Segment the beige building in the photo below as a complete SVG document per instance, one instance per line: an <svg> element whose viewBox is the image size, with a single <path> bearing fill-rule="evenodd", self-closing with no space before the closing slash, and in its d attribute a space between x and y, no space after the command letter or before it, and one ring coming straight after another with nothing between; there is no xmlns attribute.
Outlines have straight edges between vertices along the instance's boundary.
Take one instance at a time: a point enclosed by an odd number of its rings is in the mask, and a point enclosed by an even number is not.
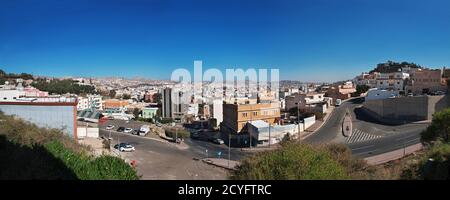
<svg viewBox="0 0 450 200"><path fill-rule="evenodd" d="M443 71L445 70L439 69L416 69L411 72L411 79L410 83L407 87L407 93L422 94L431 92L442 91L446 90L446 81L443 77Z"/></svg>
<svg viewBox="0 0 450 200"><path fill-rule="evenodd" d="M311 93L305 94L301 94L297 93L286 97L285 102L285 107L287 111L294 108L298 108L301 110L306 110L319 112L324 113L326 113L328 109L331 105L333 100L329 97L325 97L325 93L319 93L313 92Z"/></svg>
<svg viewBox="0 0 450 200"><path fill-rule="evenodd" d="M330 87L326 93L327 98L328 97L331 97L334 101L337 99L345 100L346 99L350 98L352 93L356 92L356 89L353 83L349 82L346 82L346 83L342 85L334 86Z"/></svg>
<svg viewBox="0 0 450 200"><path fill-rule="evenodd" d="M272 125L277 124L280 117L280 106L278 101L274 103L248 104L223 104L223 120L222 124L227 128L232 130L232 132L239 133L246 123L250 121L261 120Z"/></svg>
<svg viewBox="0 0 450 200"><path fill-rule="evenodd" d="M248 122L262 121L271 125L276 125L280 119L280 103L276 101L270 103L248 104L223 104L223 120L220 125L220 129L223 140L229 137L233 145L240 146L246 146L250 144L250 143L254 146L256 146L258 136L254 132L250 138L250 135L242 131Z"/></svg>

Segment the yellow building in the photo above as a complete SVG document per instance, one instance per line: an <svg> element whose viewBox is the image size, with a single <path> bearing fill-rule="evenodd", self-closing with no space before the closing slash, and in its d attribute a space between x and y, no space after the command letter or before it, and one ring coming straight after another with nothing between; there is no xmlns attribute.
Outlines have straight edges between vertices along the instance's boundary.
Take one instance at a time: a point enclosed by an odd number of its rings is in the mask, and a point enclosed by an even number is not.
<svg viewBox="0 0 450 200"><path fill-rule="evenodd" d="M277 101L276 103L271 103L249 104L223 104L223 120L222 124L236 133L239 133L248 121L262 120L272 125L276 124L280 116L280 105Z"/></svg>
<svg viewBox="0 0 450 200"><path fill-rule="evenodd" d="M277 101L272 103L244 104L223 104L223 120L220 126L221 136L225 141L228 145L228 140L230 140L232 146L239 147L246 147L251 144L252 146L256 146L258 141L258 137L255 133L249 134L245 131L241 130L246 126L247 122L261 120L270 124L271 125L277 124L280 118L280 103Z"/></svg>

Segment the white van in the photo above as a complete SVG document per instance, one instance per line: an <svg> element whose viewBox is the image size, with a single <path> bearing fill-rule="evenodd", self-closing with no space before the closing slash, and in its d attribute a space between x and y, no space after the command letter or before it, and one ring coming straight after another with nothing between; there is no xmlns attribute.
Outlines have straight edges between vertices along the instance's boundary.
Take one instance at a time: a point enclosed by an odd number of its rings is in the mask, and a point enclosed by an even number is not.
<svg viewBox="0 0 450 200"><path fill-rule="evenodd" d="M139 135L142 136L143 136L147 135L150 130L150 126L148 125L142 125L139 131Z"/></svg>

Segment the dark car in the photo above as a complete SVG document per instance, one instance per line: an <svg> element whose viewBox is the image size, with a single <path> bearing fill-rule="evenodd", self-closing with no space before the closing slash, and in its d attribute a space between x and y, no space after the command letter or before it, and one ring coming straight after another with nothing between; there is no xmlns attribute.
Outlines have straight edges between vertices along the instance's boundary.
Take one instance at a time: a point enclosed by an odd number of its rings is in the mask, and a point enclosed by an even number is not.
<svg viewBox="0 0 450 200"><path fill-rule="evenodd" d="M117 130L117 132L124 132L125 128L126 127L119 127Z"/></svg>
<svg viewBox="0 0 450 200"><path fill-rule="evenodd" d="M135 130L132 130L131 134L134 135L139 135L139 130L133 129Z"/></svg>

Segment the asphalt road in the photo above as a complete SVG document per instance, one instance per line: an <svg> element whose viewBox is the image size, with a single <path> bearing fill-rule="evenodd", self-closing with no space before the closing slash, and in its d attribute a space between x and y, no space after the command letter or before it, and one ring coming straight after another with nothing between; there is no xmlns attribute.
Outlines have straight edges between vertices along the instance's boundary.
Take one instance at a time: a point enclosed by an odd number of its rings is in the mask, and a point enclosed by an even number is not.
<svg viewBox="0 0 450 200"><path fill-rule="evenodd" d="M215 144L211 142L206 141L196 140L189 138L185 140L185 143L189 145L189 150L195 154L199 155L201 157L207 156L212 157L218 157L218 152L222 152L221 153L220 157L223 158L228 159L228 152L229 150L227 145L223 144L221 145ZM231 152L230 157L231 160L239 160L248 155L249 155L249 152L244 152L242 151L238 148L231 148L230 151Z"/></svg>
<svg viewBox="0 0 450 200"><path fill-rule="evenodd" d="M121 156L130 160L137 160L137 165L138 173L142 175L142 179L158 179L171 180L180 179L184 180L197 179L227 179L228 175L227 171L223 169L209 165L200 161L195 160L192 158L199 158L200 154L189 149L181 149L174 143L160 141L154 138L151 138L133 135L126 133L119 133L113 130L113 131L104 130L104 126L108 125L108 122L100 128L100 136L109 137L110 132L113 139L112 145L113 145L119 142L127 142L134 146L136 150L133 152L120 152ZM122 122L114 122L118 124Z"/></svg>
<svg viewBox="0 0 450 200"><path fill-rule="evenodd" d="M358 142L348 144L355 156L362 157L368 157L403 148L410 145L420 143L420 134L430 123L412 123L401 125L391 125L380 123L373 119L362 111L361 107L363 100L360 98L356 98L342 103L341 106L335 108L328 121L318 130L312 135L305 139L305 141L314 144L328 143L332 142L341 143L346 143L346 137L343 136L342 131L342 122L346 112L348 111L352 114L353 128L365 133L369 133L379 137L378 139Z"/></svg>

